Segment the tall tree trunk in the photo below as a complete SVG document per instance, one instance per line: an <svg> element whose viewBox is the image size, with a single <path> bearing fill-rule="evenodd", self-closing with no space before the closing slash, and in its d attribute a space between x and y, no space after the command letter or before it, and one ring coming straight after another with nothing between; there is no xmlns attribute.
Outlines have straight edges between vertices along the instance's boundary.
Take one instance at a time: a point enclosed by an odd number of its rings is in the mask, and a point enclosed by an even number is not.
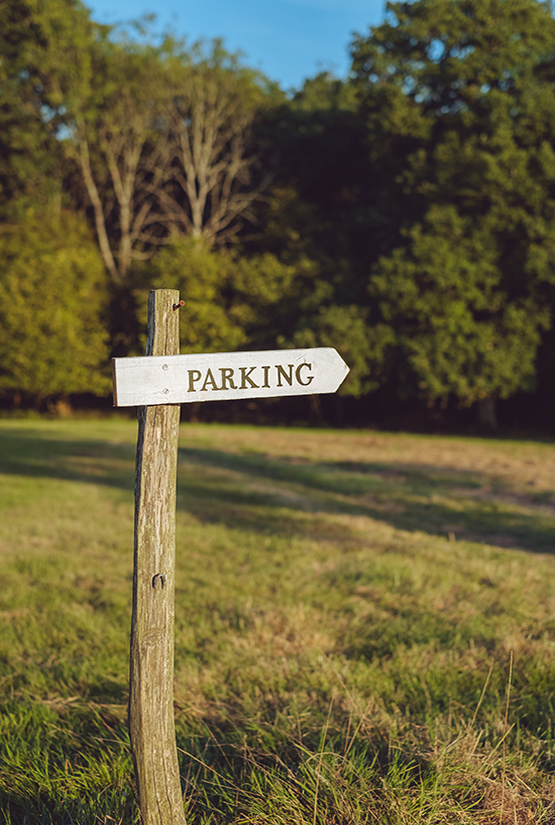
<svg viewBox="0 0 555 825"><path fill-rule="evenodd" d="M95 183L91 169L88 143L84 133L82 137L79 141L79 159L85 185L93 208L95 219L95 223L99 245L105 265L113 279L115 283L121 283L121 277L113 256L107 234L102 203L101 198Z"/></svg>
<svg viewBox="0 0 555 825"><path fill-rule="evenodd" d="M498 428L498 424L496 410L496 399L490 395L489 397L482 399L477 402L477 417L479 426L490 430L494 430Z"/></svg>

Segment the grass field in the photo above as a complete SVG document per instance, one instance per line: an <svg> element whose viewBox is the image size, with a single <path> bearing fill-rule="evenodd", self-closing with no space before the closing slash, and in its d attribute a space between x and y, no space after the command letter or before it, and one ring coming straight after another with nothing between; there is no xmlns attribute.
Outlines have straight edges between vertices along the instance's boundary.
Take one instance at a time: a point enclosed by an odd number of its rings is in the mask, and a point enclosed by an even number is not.
<svg viewBox="0 0 555 825"><path fill-rule="evenodd" d="M203 425L182 426L179 471L176 618L175 715L185 805L189 824L347 825L363 823L480 823L486 825L555 823L555 445L544 443ZM138 823L126 723L127 677L132 565L134 425L133 421L0 421L0 818L11 825Z"/></svg>

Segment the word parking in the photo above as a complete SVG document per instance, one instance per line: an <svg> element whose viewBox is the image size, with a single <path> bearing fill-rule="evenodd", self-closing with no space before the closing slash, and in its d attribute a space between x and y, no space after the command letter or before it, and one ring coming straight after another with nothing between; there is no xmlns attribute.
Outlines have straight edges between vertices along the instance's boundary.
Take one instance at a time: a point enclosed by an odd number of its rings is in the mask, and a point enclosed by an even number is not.
<svg viewBox="0 0 555 825"><path fill-rule="evenodd" d="M348 366L333 348L311 348L311 349L159 356L113 359L114 385L114 406L128 406L178 404L201 401L335 392L348 373Z"/></svg>
<svg viewBox="0 0 555 825"><path fill-rule="evenodd" d="M237 371L229 367L220 367L221 386L218 386L211 369L207 369L205 375L199 370L188 370L188 393L196 391L196 384L202 381L201 392L209 390L217 391L231 389L269 388L273 385L270 383L271 377L275 379L275 386L280 388L286 385L293 386L294 382L302 386L309 386L315 377L310 374L305 375L307 380L303 380L302 372L304 368L310 372L312 364L304 362L295 367L292 363L285 367L280 364L275 365L276 376L270 375L272 369L271 365L240 367ZM234 372L240 373L234 380ZM262 383L255 383L255 379ZM262 373L261 377L257 373Z"/></svg>

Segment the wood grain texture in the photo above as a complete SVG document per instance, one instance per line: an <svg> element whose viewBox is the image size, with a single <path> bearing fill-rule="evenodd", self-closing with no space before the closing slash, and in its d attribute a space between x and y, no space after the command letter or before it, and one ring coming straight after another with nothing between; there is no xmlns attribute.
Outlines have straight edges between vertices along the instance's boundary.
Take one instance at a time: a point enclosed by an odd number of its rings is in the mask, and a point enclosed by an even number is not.
<svg viewBox="0 0 555 825"><path fill-rule="evenodd" d="M176 405L140 407L135 486L135 536L130 671L129 725L142 825L185 825L185 821L176 748L173 703L176 471L180 407ZM173 355L179 352L179 312L173 308L180 301L176 290L157 290L150 292L147 355Z"/></svg>

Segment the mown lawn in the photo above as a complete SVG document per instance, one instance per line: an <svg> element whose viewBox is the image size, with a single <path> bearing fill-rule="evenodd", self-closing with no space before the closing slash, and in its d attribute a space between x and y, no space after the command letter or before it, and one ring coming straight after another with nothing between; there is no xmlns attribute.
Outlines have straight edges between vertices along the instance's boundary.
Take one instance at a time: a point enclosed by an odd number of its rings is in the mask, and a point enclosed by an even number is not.
<svg viewBox="0 0 555 825"><path fill-rule="evenodd" d="M175 695L177 737L188 823L327 825L421 823L555 823L555 445L544 443L204 425L182 426L179 467ZM138 823L126 723L128 648L132 567L134 422L110 421L1 421L0 431L0 819L7 824Z"/></svg>

